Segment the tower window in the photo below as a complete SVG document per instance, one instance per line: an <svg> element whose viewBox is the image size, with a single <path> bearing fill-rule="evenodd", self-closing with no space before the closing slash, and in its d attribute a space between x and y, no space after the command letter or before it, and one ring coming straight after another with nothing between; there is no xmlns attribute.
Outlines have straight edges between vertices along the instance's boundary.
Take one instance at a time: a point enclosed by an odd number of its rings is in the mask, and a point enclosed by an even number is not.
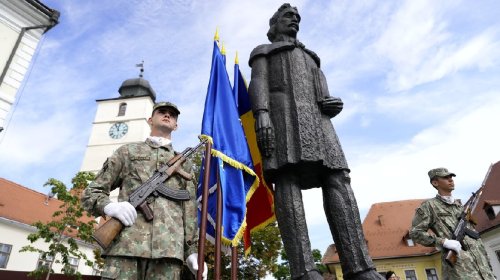
<svg viewBox="0 0 500 280"><path fill-rule="evenodd" d="M125 103L121 103L119 107L118 117L119 116L124 116L126 112L127 104Z"/></svg>

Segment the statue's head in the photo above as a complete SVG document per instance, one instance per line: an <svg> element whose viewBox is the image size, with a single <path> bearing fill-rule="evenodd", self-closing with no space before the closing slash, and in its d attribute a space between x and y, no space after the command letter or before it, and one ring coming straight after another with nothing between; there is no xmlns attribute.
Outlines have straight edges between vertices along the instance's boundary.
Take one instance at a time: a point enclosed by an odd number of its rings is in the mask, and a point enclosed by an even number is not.
<svg viewBox="0 0 500 280"><path fill-rule="evenodd" d="M283 41L283 37L290 37L295 38L299 30L299 24L301 19L296 7L292 7L289 3L285 3L277 10L271 18L269 22L270 28L267 34L268 38L271 42Z"/></svg>

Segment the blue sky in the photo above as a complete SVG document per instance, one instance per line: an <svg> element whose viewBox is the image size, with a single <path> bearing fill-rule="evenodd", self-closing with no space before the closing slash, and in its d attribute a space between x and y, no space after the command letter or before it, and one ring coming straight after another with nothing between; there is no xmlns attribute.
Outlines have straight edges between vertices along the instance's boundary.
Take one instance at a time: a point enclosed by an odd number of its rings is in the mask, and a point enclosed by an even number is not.
<svg viewBox="0 0 500 280"><path fill-rule="evenodd" d="M304 1L290 3L298 7L302 19L298 39L320 56L331 95L343 98L344 110L333 121L351 169L352 184L363 219L372 203L431 197L435 194L426 174L430 168L445 166L457 174L455 197L465 199L480 186L490 165L500 160L500 23L497 12L500 8L500 2L493 0L465 1L432 0L410 1ZM201 119L208 81L214 33L217 26L227 51L228 71L231 78L235 53L239 53L240 67L245 77L250 80L249 55L253 47L267 42L268 19L283 2L264 0L243 1L153 0L64 1L44 0L45 4L61 12L60 24L46 34L41 43L17 98L15 106L0 137L0 176L43 193L48 191L42 186L51 176L68 183L80 168L96 109L95 100L118 97L118 88L125 79L137 77L139 72L135 64L145 60L145 77L156 91L158 100L170 100L180 107L179 129L174 135L174 146L179 150L196 144L201 125ZM308 223L313 247L324 251L332 241L322 209L320 189L304 191Z"/></svg>

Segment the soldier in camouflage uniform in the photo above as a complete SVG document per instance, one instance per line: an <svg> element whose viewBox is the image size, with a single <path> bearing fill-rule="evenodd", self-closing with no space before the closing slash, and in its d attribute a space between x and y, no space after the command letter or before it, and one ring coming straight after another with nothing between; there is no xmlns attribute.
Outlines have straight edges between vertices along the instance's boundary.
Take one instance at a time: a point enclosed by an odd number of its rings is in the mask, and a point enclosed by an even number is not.
<svg viewBox="0 0 500 280"><path fill-rule="evenodd" d="M151 133L145 142L132 143L121 146L106 161L95 179L85 191L82 197L82 201L84 208L95 216L111 216L121 221L126 226L103 254L106 258L105 267L102 275L102 279L181 279L181 272L184 259L192 272L196 275L197 267L197 249L198 235L195 188L194 183L186 180L178 175L174 175L165 182L166 186L172 189L186 189L190 194L190 201L175 201L161 196L148 198L148 204L154 214L153 220L149 222L128 202L129 195L139 186L151 177L154 172L175 156L171 141L171 132L177 129L177 118L180 113L174 104L167 102L161 102L154 106L152 116L147 120L151 127ZM112 202L109 198L110 191L120 188L118 202ZM191 167L187 161L182 168L191 171ZM207 270L205 264L204 273L206 278Z"/></svg>
<svg viewBox="0 0 500 280"><path fill-rule="evenodd" d="M455 174L450 172L445 168L436 168L428 172L431 184L437 189L438 193L435 198L424 201L416 211L410 232L410 237L416 242L422 245L430 247L434 246L440 250L446 249L453 250L457 253L458 257L456 264L452 267L443 259L442 263L443 273L443 278L452 280L467 279L478 279L491 280L495 279L490 266L484 246L480 238L476 240L466 236L463 243L465 248L457 241L451 239L453 231L457 224L459 217L464 210L460 200L454 200L451 193L454 189L454 183L453 178ZM470 222L467 226L472 229ZM427 232L430 229L432 233Z"/></svg>

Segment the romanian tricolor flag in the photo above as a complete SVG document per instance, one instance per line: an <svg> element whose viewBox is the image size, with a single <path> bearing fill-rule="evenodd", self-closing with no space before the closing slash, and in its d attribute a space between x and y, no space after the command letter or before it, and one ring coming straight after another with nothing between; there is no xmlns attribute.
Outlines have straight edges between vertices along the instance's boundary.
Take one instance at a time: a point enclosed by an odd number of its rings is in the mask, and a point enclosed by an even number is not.
<svg viewBox="0 0 500 280"><path fill-rule="evenodd" d="M226 69L224 59L216 40L214 44L211 70L204 111L201 131L202 137L207 139L212 143L209 185L207 235L208 239L215 238L216 226L217 184L218 180L222 193L222 243L227 246L237 246L243 235L246 225L246 205L255 190L259 185L259 180L253 169L253 162L239 118L238 111ZM202 166L199 182L203 182L204 171ZM198 199L201 200L202 189L198 187ZM199 217L202 215L199 210Z"/></svg>
<svg viewBox="0 0 500 280"><path fill-rule="evenodd" d="M249 254L251 247L251 232L258 230L264 227L275 220L274 207L274 198L271 190L264 180L262 169L262 160L260 152L257 145L256 136L254 126L255 120L251 109L250 98L245 81L239 69L238 57L236 56L234 71L233 93L237 102L239 116L244 129L245 134L253 162L254 170L259 179L259 185L251 197L247 202L247 211L246 218L247 226L244 233L244 238L245 254Z"/></svg>

